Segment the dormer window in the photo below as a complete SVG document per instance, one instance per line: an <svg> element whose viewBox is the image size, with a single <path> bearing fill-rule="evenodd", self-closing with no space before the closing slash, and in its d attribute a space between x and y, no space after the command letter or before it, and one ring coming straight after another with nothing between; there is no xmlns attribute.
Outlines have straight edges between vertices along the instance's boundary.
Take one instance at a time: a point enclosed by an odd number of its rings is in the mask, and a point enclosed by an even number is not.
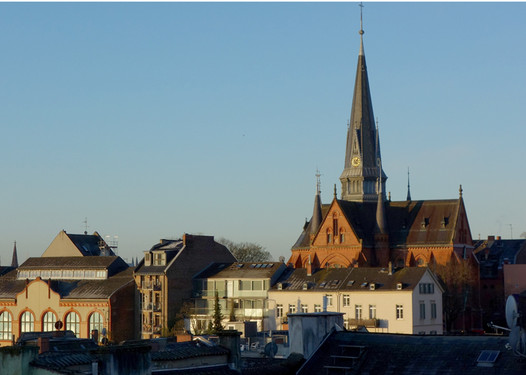
<svg viewBox="0 0 526 375"><path fill-rule="evenodd" d="M305 290L309 289L308 288L308 283L304 282L306 283L303 283L302 289Z"/></svg>
<svg viewBox="0 0 526 375"><path fill-rule="evenodd" d="M283 286L281 282L277 284L277 288L278 290L282 290Z"/></svg>
<svg viewBox="0 0 526 375"><path fill-rule="evenodd" d="M402 283L397 283L397 290L402 290Z"/></svg>
<svg viewBox="0 0 526 375"><path fill-rule="evenodd" d="M428 226L429 226L429 218L424 218L424 219L421 224L424 229Z"/></svg>
<svg viewBox="0 0 526 375"><path fill-rule="evenodd" d="M151 264L151 253L147 252L145 254L145 266L150 266Z"/></svg>
<svg viewBox="0 0 526 375"><path fill-rule="evenodd" d="M442 221L441 222L441 227L443 228L447 227L447 226L449 223L449 217L444 217Z"/></svg>

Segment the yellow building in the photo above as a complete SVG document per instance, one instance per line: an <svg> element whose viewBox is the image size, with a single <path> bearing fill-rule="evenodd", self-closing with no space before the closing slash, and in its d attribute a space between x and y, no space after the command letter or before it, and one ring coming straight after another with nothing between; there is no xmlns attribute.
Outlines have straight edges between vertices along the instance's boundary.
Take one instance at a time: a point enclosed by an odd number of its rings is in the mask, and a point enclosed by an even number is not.
<svg viewBox="0 0 526 375"><path fill-rule="evenodd" d="M344 327L350 329L365 327L369 332L416 334L443 334L442 294L443 290L433 273L426 267L406 267L395 271L388 268L341 268L323 269L309 273L307 269L287 269L268 293L269 299L269 316L274 317L276 329L287 329L287 313L344 312Z"/></svg>
<svg viewBox="0 0 526 375"><path fill-rule="evenodd" d="M117 341L135 338L135 312L136 290L133 278L133 270L118 256L104 256L99 254L109 253L99 235L69 235L62 231L43 254L47 256L29 258L23 264L0 277L0 346L10 345L26 332L53 331L57 329L71 330L79 338L89 338L94 330L98 331L100 341L104 328L109 339Z"/></svg>

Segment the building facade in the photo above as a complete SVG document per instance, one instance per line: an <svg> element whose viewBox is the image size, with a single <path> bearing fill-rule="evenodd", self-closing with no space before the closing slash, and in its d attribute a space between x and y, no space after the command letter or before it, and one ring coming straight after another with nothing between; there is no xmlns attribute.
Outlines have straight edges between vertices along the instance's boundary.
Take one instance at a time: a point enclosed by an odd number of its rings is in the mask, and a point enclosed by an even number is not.
<svg viewBox="0 0 526 375"><path fill-rule="evenodd" d="M288 325L288 314L332 312L343 313L343 321L345 328L351 329L366 328L369 332L416 334L443 334L442 296L443 290L433 273L426 267L407 267L397 270L387 268L365 267L363 268L340 268L322 269L309 273L308 269L288 269L269 292L270 310L275 320L277 329L286 329Z"/></svg>
<svg viewBox="0 0 526 375"><path fill-rule="evenodd" d="M104 336L111 340L118 341L135 338L135 300L136 290L131 268L118 256L75 256L67 257L30 258L19 267L0 278L0 346L9 346L25 332L43 332L59 330L71 330L78 338L90 338L96 329L99 342Z"/></svg>
<svg viewBox="0 0 526 375"><path fill-rule="evenodd" d="M180 240L162 240L144 253L144 258L135 269L134 274L135 281L140 294L140 336L144 339L160 337L164 330L173 330L177 320L182 319L178 315L183 306L183 302L192 296L192 278L199 272L214 262L234 263L236 259L226 247L214 241L214 236L206 236L185 234Z"/></svg>
<svg viewBox="0 0 526 375"><path fill-rule="evenodd" d="M248 321L256 322L258 332L276 328L274 319L269 319L268 305L269 307L268 294L269 290L286 268L285 264L280 262L268 262L246 263L237 262L235 263L218 263L212 265L194 277L194 290L192 304L191 326L193 333L205 332L213 318L216 296L224 316L223 325L226 329L235 329L245 334L244 323Z"/></svg>

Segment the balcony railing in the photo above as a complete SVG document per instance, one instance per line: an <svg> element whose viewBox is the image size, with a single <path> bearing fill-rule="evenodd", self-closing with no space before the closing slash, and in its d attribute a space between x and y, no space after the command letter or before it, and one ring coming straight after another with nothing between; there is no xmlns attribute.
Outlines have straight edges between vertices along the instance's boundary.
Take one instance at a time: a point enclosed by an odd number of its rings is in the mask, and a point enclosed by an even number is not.
<svg viewBox="0 0 526 375"><path fill-rule="evenodd" d="M356 319L350 318L349 317L348 322L350 326L362 326L370 328L374 328L378 327L379 320L375 318L373 319Z"/></svg>

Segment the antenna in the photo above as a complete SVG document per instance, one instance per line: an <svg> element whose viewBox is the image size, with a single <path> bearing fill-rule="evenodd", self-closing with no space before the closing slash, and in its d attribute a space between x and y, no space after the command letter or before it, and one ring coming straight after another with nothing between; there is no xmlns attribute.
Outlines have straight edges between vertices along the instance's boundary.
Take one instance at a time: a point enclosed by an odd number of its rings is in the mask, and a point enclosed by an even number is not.
<svg viewBox="0 0 526 375"><path fill-rule="evenodd" d="M112 249L116 256L117 254L118 256L118 244L119 236L117 235L112 236L108 235L105 236L105 241L108 246Z"/></svg>
<svg viewBox="0 0 526 375"><path fill-rule="evenodd" d="M89 228L88 224L88 220L86 216L84 220L82 223L84 224L85 228L84 234L87 234L88 232L88 228Z"/></svg>
<svg viewBox="0 0 526 375"><path fill-rule="evenodd" d="M316 193L318 196L321 192L321 178L320 180L321 175L318 169L316 171L315 177L316 175Z"/></svg>

